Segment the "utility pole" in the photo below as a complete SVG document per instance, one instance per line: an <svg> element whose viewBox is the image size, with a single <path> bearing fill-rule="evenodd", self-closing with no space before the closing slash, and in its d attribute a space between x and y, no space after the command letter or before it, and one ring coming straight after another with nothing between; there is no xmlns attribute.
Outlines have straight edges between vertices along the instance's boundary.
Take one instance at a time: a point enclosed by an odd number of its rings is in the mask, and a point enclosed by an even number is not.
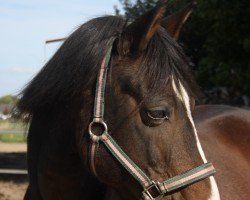
<svg viewBox="0 0 250 200"><path fill-rule="evenodd" d="M44 46L44 64L46 61L46 45L52 43L58 42L62 42L66 40L68 38L64 37L66 38L58 38L46 40Z"/></svg>
<svg viewBox="0 0 250 200"><path fill-rule="evenodd" d="M65 40L68 38L58 38L54 39L46 40L45 43L46 44L57 42L60 42Z"/></svg>

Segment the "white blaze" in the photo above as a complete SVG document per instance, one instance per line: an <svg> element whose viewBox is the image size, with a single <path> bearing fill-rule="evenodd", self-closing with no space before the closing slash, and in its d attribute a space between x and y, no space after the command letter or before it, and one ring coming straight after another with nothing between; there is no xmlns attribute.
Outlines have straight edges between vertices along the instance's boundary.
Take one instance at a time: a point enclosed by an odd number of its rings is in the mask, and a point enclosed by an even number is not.
<svg viewBox="0 0 250 200"><path fill-rule="evenodd" d="M173 89L175 92L179 100L184 104L188 118L190 121L190 122L192 125L195 135L197 147L203 161L205 164L207 161L205 155L200 143L198 136L193 119L191 114L190 101L189 97L187 92L180 81L180 80L178 81L180 88L180 92L176 86L176 84L173 77L172 78L172 83ZM215 180L213 176L211 177L209 177L211 188L211 195L209 199L210 200L220 200L220 197L217 185Z"/></svg>

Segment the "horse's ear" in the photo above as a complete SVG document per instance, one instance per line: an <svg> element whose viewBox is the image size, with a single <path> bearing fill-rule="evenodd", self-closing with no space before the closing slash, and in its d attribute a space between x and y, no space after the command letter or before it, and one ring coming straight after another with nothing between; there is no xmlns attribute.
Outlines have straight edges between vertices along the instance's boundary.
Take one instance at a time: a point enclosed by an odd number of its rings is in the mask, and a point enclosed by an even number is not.
<svg viewBox="0 0 250 200"><path fill-rule="evenodd" d="M154 8L141 16L132 23L127 26L121 35L120 39L118 43L118 49L119 53L123 55L134 54L140 53L142 51L146 48L149 42L161 24L162 16L164 15L167 2L166 0L161 0L163 1L159 1L158 5Z"/></svg>
<svg viewBox="0 0 250 200"><path fill-rule="evenodd" d="M164 18L162 21L161 26L165 28L170 35L171 36L176 40L178 40L181 29L184 24L188 18L191 14L194 8L197 4L195 1L193 1L190 3L185 7L179 11L169 16Z"/></svg>

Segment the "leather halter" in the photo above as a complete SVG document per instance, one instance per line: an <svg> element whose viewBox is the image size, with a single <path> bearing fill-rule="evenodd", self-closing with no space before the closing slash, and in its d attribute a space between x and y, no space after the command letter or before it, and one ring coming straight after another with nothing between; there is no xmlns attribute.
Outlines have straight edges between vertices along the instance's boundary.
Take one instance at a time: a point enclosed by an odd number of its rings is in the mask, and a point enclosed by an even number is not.
<svg viewBox="0 0 250 200"><path fill-rule="evenodd" d="M89 125L89 133L91 140L89 151L89 160L90 168L94 175L98 177L96 172L95 165L95 154L99 144L100 143L104 144L111 153L120 163L141 185L143 189L142 194L142 200L152 200L157 199L161 196L170 194L182 188L195 183L215 174L216 171L211 163L206 163L180 174L166 180L162 182L154 181L143 172L127 155L120 147L111 136L108 132L108 128L104 120L104 109L105 103L104 99L107 74L109 65L114 38L112 38L109 48L102 62L100 70L98 75L96 87L93 121ZM96 135L93 131L93 126L95 125L103 126L102 127L104 131L101 135Z"/></svg>

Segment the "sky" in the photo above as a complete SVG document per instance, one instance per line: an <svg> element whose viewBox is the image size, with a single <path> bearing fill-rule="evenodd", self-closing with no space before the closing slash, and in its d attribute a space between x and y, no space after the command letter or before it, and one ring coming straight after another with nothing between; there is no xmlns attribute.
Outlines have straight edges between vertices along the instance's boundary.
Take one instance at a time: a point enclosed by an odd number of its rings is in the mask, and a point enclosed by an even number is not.
<svg viewBox="0 0 250 200"><path fill-rule="evenodd" d="M108 14L114 14L114 5L118 6L119 10L122 7L118 0L62 0L0 0L0 96L11 94L14 95L18 94L43 66L55 52L61 44L60 42L45 45L45 40L69 36L68 35L71 33L81 24L93 18Z"/></svg>

